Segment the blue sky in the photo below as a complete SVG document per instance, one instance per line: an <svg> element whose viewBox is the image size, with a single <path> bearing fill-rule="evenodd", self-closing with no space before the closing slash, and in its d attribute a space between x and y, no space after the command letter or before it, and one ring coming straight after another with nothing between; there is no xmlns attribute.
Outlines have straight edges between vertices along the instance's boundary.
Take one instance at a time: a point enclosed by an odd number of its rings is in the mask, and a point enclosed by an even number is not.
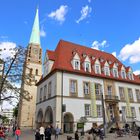
<svg viewBox="0 0 140 140"><path fill-rule="evenodd" d="M15 44L27 47L29 41L33 23L37 6L39 6L40 27L41 31L41 44L44 54L46 49L54 50L59 40L62 39L86 46L95 48L104 51L115 54L126 66L131 66L134 71L140 72L140 7L140 0L26 0L22 1L16 0L1 0L0 5L0 43L1 41L0 47L8 47Z"/></svg>

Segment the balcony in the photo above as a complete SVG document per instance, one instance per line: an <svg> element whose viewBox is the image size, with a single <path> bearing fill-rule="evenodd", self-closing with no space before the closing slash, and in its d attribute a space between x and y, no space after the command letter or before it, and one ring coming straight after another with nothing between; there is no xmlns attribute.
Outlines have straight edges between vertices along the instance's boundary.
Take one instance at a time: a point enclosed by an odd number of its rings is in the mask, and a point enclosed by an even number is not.
<svg viewBox="0 0 140 140"><path fill-rule="evenodd" d="M105 101L108 102L119 102L120 101L118 97L118 96L109 95L105 95Z"/></svg>

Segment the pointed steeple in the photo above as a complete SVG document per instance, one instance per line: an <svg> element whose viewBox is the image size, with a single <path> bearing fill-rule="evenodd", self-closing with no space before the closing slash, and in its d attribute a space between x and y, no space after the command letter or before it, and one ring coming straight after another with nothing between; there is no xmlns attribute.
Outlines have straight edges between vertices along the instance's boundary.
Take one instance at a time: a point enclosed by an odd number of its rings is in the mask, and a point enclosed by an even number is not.
<svg viewBox="0 0 140 140"><path fill-rule="evenodd" d="M39 44L40 46L40 35L39 22L39 16L38 9L37 7L36 14L33 26L30 39L29 44L33 43L34 44Z"/></svg>

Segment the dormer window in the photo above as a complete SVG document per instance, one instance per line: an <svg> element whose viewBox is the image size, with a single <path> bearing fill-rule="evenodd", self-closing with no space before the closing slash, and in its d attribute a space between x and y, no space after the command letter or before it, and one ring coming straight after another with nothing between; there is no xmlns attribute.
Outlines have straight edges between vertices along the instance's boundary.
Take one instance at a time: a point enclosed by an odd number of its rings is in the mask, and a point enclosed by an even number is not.
<svg viewBox="0 0 140 140"><path fill-rule="evenodd" d="M123 69L121 72L121 77L124 79L126 79L126 73Z"/></svg>
<svg viewBox="0 0 140 140"><path fill-rule="evenodd" d="M110 71L108 66L105 66L104 69L104 73L106 76L110 76Z"/></svg>
<svg viewBox="0 0 140 140"><path fill-rule="evenodd" d="M89 62L85 62L85 71L87 72L91 72L90 62L89 64Z"/></svg>
<svg viewBox="0 0 140 140"><path fill-rule="evenodd" d="M128 77L130 80L134 80L133 77L133 73L132 72L128 72Z"/></svg>
<svg viewBox="0 0 140 140"><path fill-rule="evenodd" d="M97 74L101 74L100 65L99 64L95 64L95 73Z"/></svg>
<svg viewBox="0 0 140 140"><path fill-rule="evenodd" d="M78 54L78 53L75 52L75 54L71 62L73 67L73 69L78 70L80 70L80 58Z"/></svg>
<svg viewBox="0 0 140 140"><path fill-rule="evenodd" d="M79 70L80 70L80 64L79 60L74 60L74 69Z"/></svg>
<svg viewBox="0 0 140 140"><path fill-rule="evenodd" d="M114 77L118 77L118 70L115 68L113 68L113 75Z"/></svg>

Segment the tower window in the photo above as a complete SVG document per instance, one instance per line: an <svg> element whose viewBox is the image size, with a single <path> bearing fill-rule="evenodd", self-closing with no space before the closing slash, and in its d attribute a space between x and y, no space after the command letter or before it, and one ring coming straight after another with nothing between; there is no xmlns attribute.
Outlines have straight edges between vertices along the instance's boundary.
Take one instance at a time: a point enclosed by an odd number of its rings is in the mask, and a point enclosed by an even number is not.
<svg viewBox="0 0 140 140"><path fill-rule="evenodd" d="M36 75L38 75L38 69L36 69Z"/></svg>
<svg viewBox="0 0 140 140"><path fill-rule="evenodd" d="M33 71L32 67L30 70L30 75L32 75Z"/></svg>

